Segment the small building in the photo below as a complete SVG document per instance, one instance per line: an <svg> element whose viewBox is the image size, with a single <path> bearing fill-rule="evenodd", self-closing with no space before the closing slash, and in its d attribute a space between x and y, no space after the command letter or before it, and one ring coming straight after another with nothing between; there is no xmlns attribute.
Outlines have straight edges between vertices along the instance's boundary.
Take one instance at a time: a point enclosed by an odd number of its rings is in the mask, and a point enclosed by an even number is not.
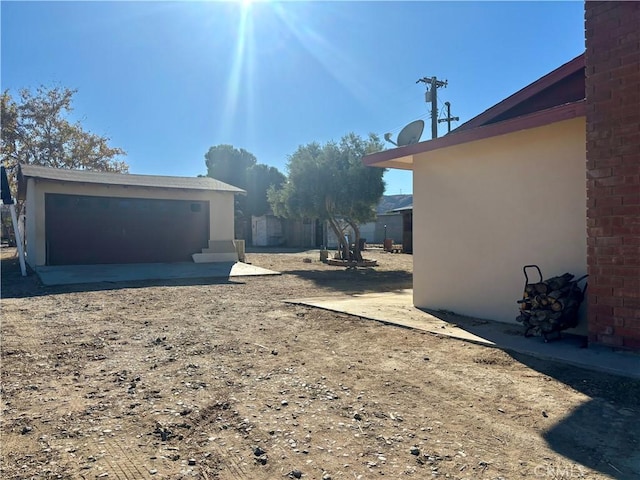
<svg viewBox="0 0 640 480"><path fill-rule="evenodd" d="M404 253L413 253L413 205L408 206L399 208L392 211L402 214L402 245Z"/></svg>
<svg viewBox="0 0 640 480"><path fill-rule="evenodd" d="M26 228L26 261L33 268L48 265L111 264L234 261L238 259L234 242L234 195L245 193L240 189L208 177L197 178L110 173L82 170L59 169L21 164L18 175L18 199L25 200Z"/></svg>
<svg viewBox="0 0 640 480"><path fill-rule="evenodd" d="M252 216L252 245L258 247L270 247L281 246L285 243L285 239L283 227L283 222L280 218L267 214L268 215L256 216Z"/></svg>
<svg viewBox="0 0 640 480"><path fill-rule="evenodd" d="M365 239L368 244L383 244L385 239L391 239L395 243L402 243L403 234L402 215L399 213L391 211L377 214L375 221L359 225L361 237ZM332 241L335 241L335 236L331 235ZM349 228L349 235L354 236Z"/></svg>

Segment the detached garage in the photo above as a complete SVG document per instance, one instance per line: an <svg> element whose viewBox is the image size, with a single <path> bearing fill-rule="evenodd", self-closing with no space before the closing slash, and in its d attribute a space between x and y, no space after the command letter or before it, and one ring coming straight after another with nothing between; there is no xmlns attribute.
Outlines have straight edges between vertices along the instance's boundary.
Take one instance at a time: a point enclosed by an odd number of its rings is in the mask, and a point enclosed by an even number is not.
<svg viewBox="0 0 640 480"><path fill-rule="evenodd" d="M47 265L75 265L186 262L197 261L237 261L234 243L234 195L245 191L208 177L191 178L110 173L79 170L66 170L37 166L21 165L18 178L18 197L26 202L26 221L27 261L32 268Z"/></svg>

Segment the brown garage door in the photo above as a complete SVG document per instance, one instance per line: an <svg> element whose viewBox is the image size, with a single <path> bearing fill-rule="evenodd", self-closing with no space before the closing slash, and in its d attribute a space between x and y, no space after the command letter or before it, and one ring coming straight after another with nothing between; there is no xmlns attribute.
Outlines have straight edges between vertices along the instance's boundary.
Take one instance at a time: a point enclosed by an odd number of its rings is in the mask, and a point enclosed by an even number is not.
<svg viewBox="0 0 640 480"><path fill-rule="evenodd" d="M191 261L191 255L207 247L209 236L209 202L199 201L166 200L47 194L45 195L47 265L58 265L140 263L154 263Z"/></svg>

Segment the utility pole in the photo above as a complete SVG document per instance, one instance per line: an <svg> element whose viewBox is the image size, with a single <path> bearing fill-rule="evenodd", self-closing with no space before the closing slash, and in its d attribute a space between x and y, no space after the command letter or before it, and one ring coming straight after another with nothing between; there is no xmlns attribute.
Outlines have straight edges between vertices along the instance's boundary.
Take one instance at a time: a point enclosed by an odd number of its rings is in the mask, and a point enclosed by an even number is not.
<svg viewBox="0 0 640 480"><path fill-rule="evenodd" d="M451 114L451 110L450 108L451 106L449 101L445 102L445 105L447 109L447 117L444 119L438 119L438 123L447 122L448 128L448 133L450 133L451 129L451 121L459 121L459 117L452 117Z"/></svg>
<svg viewBox="0 0 640 480"><path fill-rule="evenodd" d="M442 87L446 87L448 83L446 80L442 81L439 80L435 77L425 77L417 80L416 83L422 82L432 87L425 94L425 100L427 103L431 102L431 113L432 135L432 140L438 137L437 127L438 122L437 93L437 88Z"/></svg>

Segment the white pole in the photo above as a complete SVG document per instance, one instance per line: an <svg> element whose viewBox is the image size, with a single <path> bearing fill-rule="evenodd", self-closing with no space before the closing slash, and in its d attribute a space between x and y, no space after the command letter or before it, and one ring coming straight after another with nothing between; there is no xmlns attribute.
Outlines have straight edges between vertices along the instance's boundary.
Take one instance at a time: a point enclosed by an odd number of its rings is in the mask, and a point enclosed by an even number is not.
<svg viewBox="0 0 640 480"><path fill-rule="evenodd" d="M12 219L15 237L18 251L22 276L27 276L26 270L25 259L22 239L18 225L17 217L15 208L15 204L10 204L10 208Z"/></svg>

